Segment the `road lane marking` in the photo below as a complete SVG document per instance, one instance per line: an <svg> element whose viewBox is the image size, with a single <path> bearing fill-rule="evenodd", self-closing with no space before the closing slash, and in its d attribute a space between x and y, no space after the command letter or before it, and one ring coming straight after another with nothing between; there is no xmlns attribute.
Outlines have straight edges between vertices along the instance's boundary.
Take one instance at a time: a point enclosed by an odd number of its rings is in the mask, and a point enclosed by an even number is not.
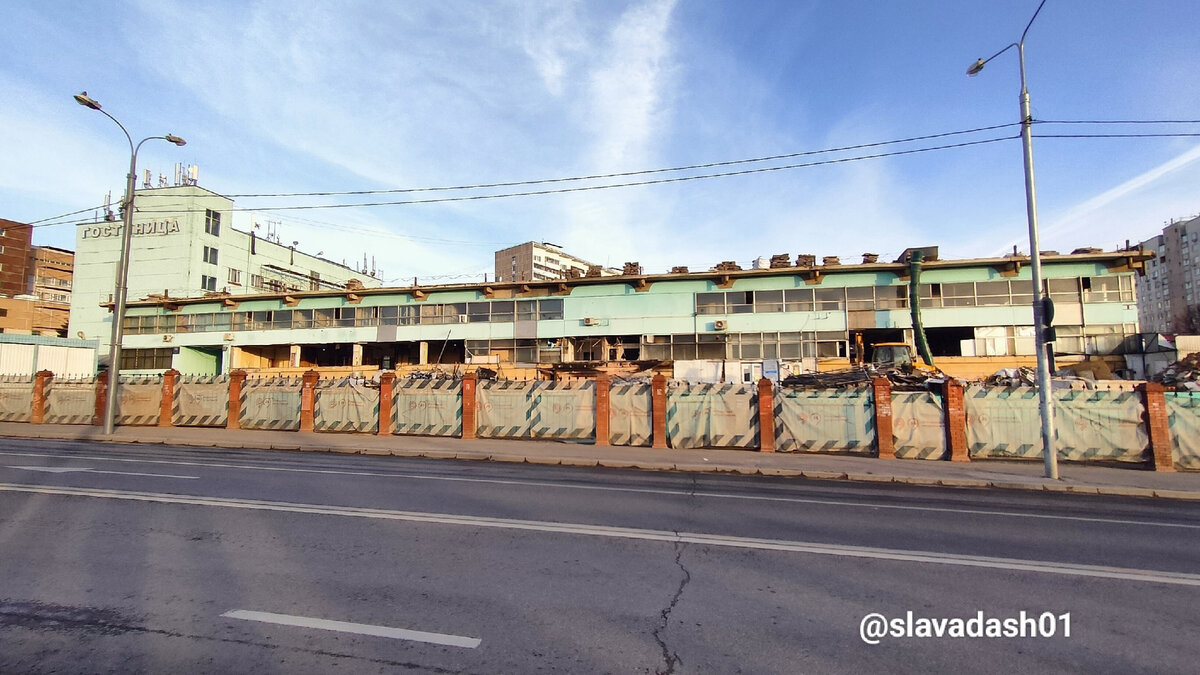
<svg viewBox="0 0 1200 675"><path fill-rule="evenodd" d="M562 484L542 481L530 481L510 479L494 479L431 475L302 468L181 461L177 460L151 460L136 458L8 452L0 451L0 455L137 463L254 470L287 473L300 473L472 483L592 491L776 502L859 508L958 514L1068 521L1181 529L1200 529L1200 525L1140 520L1059 515L945 507L917 506L795 497L748 495L682 490Z"/></svg>
<svg viewBox="0 0 1200 675"><path fill-rule="evenodd" d="M157 477L183 479L198 479L198 476L171 475L167 474L145 473L110 471L81 467L53 467L31 466L7 466L6 468L59 474L68 473L81 473L104 474L149 477Z"/></svg>
<svg viewBox="0 0 1200 675"><path fill-rule="evenodd" d="M479 638L412 630L378 625L364 624L239 609L226 612L219 616L223 617L297 627L309 628L412 641L471 649L478 647L481 642Z"/></svg>
<svg viewBox="0 0 1200 675"><path fill-rule="evenodd" d="M0 492L10 492L89 497L132 501L365 518L448 525L456 525L613 538L696 544L722 547L776 551L983 568L1171 584L1200 587L1200 574L1196 574L1031 560L784 540L779 540L598 525L565 523L326 505L99 489L42 486L0 483Z"/></svg>

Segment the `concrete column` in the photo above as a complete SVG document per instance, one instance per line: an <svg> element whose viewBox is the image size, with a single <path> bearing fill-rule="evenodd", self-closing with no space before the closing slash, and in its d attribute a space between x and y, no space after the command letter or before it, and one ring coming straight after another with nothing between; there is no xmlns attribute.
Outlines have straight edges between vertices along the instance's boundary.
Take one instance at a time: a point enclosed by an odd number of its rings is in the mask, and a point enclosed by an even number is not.
<svg viewBox="0 0 1200 675"><path fill-rule="evenodd" d="M1148 382L1139 385L1138 389L1142 396L1145 409L1145 420L1151 448L1155 470L1161 472L1175 472L1167 410L1165 403L1165 390L1161 383Z"/></svg>
<svg viewBox="0 0 1200 675"><path fill-rule="evenodd" d="M895 443L893 433L891 395L890 381L882 377L876 377L872 381L874 400L878 454L879 458L895 458Z"/></svg>
<svg viewBox="0 0 1200 675"><path fill-rule="evenodd" d="M104 420L107 397L109 394L109 371L98 373L96 380L95 397L95 407L92 426L104 426ZM114 418L118 415L114 407ZM114 430L116 424L114 419Z"/></svg>
<svg viewBox="0 0 1200 675"><path fill-rule="evenodd" d="M668 448L666 419L667 391L666 378L660 373L656 373L652 379L652 447L664 449Z"/></svg>
<svg viewBox="0 0 1200 675"><path fill-rule="evenodd" d="M418 343L419 349L419 359L418 361L419 365L424 365L428 364L428 342L422 341Z"/></svg>
<svg viewBox="0 0 1200 675"><path fill-rule="evenodd" d="M773 453L775 449L775 427L773 395L774 391L773 381L765 377L758 380L758 410L760 434L760 451Z"/></svg>
<svg viewBox="0 0 1200 675"><path fill-rule="evenodd" d="M359 343L354 343L352 346L352 366L358 367L363 365L363 345Z"/></svg>
<svg viewBox="0 0 1200 675"><path fill-rule="evenodd" d="M944 422L947 443L950 451L950 460L956 462L965 462L970 461L966 438L966 418L963 388L962 383L952 378L947 378L943 384Z"/></svg>
<svg viewBox="0 0 1200 675"><path fill-rule="evenodd" d="M393 391L396 374L390 370L381 374L380 383L379 414L377 435L386 436L392 434L393 401L394 395Z"/></svg>
<svg viewBox="0 0 1200 675"><path fill-rule="evenodd" d="M158 426L161 427L173 427L173 409L175 388L180 374L177 370L169 369L163 373L162 394Z"/></svg>
<svg viewBox="0 0 1200 675"><path fill-rule="evenodd" d="M230 372L227 429L240 429L241 397L241 393L247 374L244 370L237 369Z"/></svg>
<svg viewBox="0 0 1200 675"><path fill-rule="evenodd" d="M311 369L303 374L302 378L300 424L300 432L314 432L315 397L315 387L319 377L319 372Z"/></svg>
<svg viewBox="0 0 1200 675"><path fill-rule="evenodd" d="M599 373L595 379L595 446L610 446L610 406L611 378L608 373Z"/></svg>
<svg viewBox="0 0 1200 675"><path fill-rule="evenodd" d="M45 415L46 390L49 383L53 377L53 373L47 370L36 372L32 397L31 423L36 424L43 424Z"/></svg>
<svg viewBox="0 0 1200 675"><path fill-rule="evenodd" d="M301 345L290 345L289 366L293 368L299 368L301 363Z"/></svg>
<svg viewBox="0 0 1200 675"><path fill-rule="evenodd" d="M476 416L476 398L477 376L475 372L464 374L462 381L462 430L461 439L475 439L477 427Z"/></svg>

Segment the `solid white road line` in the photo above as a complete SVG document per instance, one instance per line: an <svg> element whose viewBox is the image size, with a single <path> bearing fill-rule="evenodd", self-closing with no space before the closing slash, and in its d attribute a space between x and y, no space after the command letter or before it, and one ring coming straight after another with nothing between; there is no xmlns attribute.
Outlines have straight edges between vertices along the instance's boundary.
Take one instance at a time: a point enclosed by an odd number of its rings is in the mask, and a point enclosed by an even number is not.
<svg viewBox="0 0 1200 675"><path fill-rule="evenodd" d="M100 470L83 467L53 467L31 466L9 466L5 468L42 472L58 474L67 473L87 473L150 477L174 478L178 479L198 479L198 476L190 476L163 474L126 472Z"/></svg>
<svg viewBox="0 0 1200 675"><path fill-rule="evenodd" d="M1200 525L1126 519L1058 515L945 507L916 506L794 497L784 497L680 490L565 484L542 481L530 481L506 479L493 479L380 472L373 472L217 463L75 455L8 452L0 452L0 455L138 463L238 469L289 473L320 474L487 484L555 489L648 494L705 498L776 502L874 509L961 514L1046 520L1055 520L1182 529L1200 529Z"/></svg>
<svg viewBox="0 0 1200 675"><path fill-rule="evenodd" d="M247 610L231 610L220 615L223 617L283 625L381 637L472 649L477 648L482 641L478 638L405 629L376 625L355 623Z"/></svg>
<svg viewBox="0 0 1200 675"><path fill-rule="evenodd" d="M89 497L133 501L353 517L450 525L458 525L563 534L695 544L735 548L765 550L972 567L1171 584L1200 587L1200 574L1194 574L1102 566L868 547L810 542L766 539L621 527L496 518L365 508L226 498L205 497L115 490L27 485L0 483L0 492L14 492Z"/></svg>

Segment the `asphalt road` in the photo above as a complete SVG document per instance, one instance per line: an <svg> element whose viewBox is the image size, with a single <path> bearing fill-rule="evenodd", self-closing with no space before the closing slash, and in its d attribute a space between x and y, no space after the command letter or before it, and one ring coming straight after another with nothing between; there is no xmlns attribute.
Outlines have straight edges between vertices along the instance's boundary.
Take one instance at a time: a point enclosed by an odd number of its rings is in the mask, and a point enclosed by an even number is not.
<svg viewBox="0 0 1200 675"><path fill-rule="evenodd" d="M776 479L368 457L0 439L0 673L258 673L405 672L460 673L1195 672L1200 653L1200 506L1187 502ZM881 614L885 635L862 639L863 618ZM940 630L944 634L997 632L1001 637L906 637ZM1034 637L1002 637L1004 618Z"/></svg>

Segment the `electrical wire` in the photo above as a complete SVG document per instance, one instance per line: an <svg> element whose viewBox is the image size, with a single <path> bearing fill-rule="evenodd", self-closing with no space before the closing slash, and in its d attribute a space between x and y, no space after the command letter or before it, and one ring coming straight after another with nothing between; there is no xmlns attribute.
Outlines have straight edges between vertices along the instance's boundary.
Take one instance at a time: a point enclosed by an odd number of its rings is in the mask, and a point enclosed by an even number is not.
<svg viewBox="0 0 1200 675"><path fill-rule="evenodd" d="M1114 133L1110 134L1032 134L1036 138L1177 138L1200 137L1200 133Z"/></svg>
<svg viewBox="0 0 1200 675"><path fill-rule="evenodd" d="M288 197L309 196L339 196L468 190L546 184L615 178L690 170L705 169L751 163L755 163L855 150L990 131L1019 125L1020 121L971 129L860 144L826 149L806 151L754 158L724 161L684 166L582 176L455 186L346 191L283 193L233 194L227 196L231 198Z"/></svg>

